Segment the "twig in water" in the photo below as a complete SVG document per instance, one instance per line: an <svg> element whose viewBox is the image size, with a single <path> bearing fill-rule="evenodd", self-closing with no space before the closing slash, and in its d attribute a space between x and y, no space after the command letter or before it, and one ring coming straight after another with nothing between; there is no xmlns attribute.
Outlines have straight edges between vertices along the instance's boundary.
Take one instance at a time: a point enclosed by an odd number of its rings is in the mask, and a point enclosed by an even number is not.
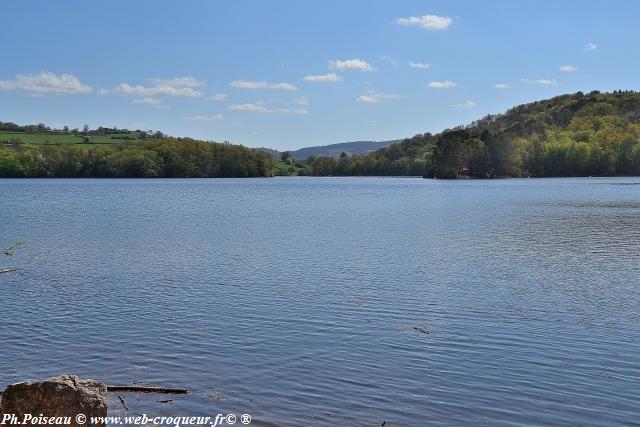
<svg viewBox="0 0 640 427"><path fill-rule="evenodd" d="M417 326L413 326L412 329L420 333L424 334L428 334L429 332L424 329L424 328Z"/></svg>
<svg viewBox="0 0 640 427"><path fill-rule="evenodd" d="M118 397L121 403L125 409L125 410L129 411L130 410L126 403L126 401L124 397L120 395L118 395Z"/></svg>

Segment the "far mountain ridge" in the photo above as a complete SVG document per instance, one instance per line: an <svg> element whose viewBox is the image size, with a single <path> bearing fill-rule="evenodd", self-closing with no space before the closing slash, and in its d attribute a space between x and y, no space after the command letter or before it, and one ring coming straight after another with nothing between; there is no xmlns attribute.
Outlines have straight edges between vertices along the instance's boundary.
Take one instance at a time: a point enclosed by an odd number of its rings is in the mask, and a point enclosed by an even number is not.
<svg viewBox="0 0 640 427"><path fill-rule="evenodd" d="M402 141L402 139L395 139L397 140L379 141L355 141L338 143L322 146L317 146L307 147L291 151L292 156L296 159L305 160L310 156L334 157L338 158L343 151L349 155L360 154L366 154Z"/></svg>

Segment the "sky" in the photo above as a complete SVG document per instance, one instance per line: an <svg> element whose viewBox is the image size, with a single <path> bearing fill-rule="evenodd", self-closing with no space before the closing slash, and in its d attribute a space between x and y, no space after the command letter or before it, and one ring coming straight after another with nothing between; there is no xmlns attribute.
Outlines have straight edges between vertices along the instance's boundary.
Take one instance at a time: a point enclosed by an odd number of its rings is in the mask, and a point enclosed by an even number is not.
<svg viewBox="0 0 640 427"><path fill-rule="evenodd" d="M0 59L0 120L22 124L43 123L53 127L114 126L122 128L159 130L168 134L283 150L349 141L398 139L468 123L485 115L503 112L512 106L565 93L626 89L639 90L640 1L634 0L508 0L322 0L138 0L98 2L70 0L62 1L4 0L0 36L3 53Z"/></svg>

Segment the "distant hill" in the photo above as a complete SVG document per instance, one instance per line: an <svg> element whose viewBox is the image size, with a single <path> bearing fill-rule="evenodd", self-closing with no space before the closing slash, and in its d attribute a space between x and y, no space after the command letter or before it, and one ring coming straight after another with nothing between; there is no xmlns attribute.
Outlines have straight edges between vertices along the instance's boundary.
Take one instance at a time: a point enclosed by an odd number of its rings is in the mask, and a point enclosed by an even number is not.
<svg viewBox="0 0 640 427"><path fill-rule="evenodd" d="M391 145L402 140L391 140L389 141L359 141L340 143L323 146L308 147L292 151L293 157L299 160L305 160L312 155L316 156L333 157L338 158L343 151L350 155L359 154L366 154Z"/></svg>

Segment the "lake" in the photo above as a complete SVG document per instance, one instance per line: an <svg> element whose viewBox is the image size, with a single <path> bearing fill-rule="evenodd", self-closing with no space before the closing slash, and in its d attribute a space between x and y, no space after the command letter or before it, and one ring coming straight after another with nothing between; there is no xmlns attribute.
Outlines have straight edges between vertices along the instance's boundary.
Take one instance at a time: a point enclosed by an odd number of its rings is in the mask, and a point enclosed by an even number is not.
<svg viewBox="0 0 640 427"><path fill-rule="evenodd" d="M27 243L11 258L0 259L0 267L21 267L17 272L0 275L0 388L17 381L43 378L67 372L111 383L157 385L189 388L189 396L125 395L132 412L157 415L251 414L254 425L263 426L388 426L573 426L638 425L640 417L640 178L465 180L454 181L390 178L276 178L200 180L0 180L0 245L19 239ZM112 395L110 413L125 413Z"/></svg>

